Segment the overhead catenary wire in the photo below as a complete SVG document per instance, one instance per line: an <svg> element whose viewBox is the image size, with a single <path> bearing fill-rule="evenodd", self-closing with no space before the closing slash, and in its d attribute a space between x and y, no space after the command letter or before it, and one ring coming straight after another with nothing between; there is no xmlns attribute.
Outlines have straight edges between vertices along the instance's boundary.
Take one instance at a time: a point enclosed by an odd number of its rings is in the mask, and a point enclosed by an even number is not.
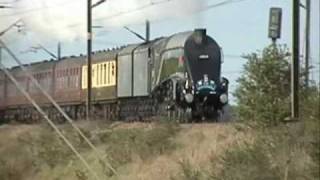
<svg viewBox="0 0 320 180"><path fill-rule="evenodd" d="M156 6L176 1L178 0L162 0L160 1L150 1L147 3L138 7L129 10L116 13L106 16L95 18L93 18L93 21L97 21L108 20L125 15L126 15L137 12ZM58 4L54 6L51 6L39 8L29 9L24 11L20 11L15 13L9 14L0 15L0 17L5 17L14 16L32 13L38 11L39 11L47 9L56 8L70 4L77 2L78 4L78 1L69 1L71 2ZM194 13L199 12L205 11L222 6L228 5L229 4L236 3L244 1L249 1L247 0L225 0L223 1L215 4L211 4L205 7L201 8ZM64 26L69 28L76 27L82 24L79 23L75 23L77 24L71 24Z"/></svg>
<svg viewBox="0 0 320 180"><path fill-rule="evenodd" d="M39 11L41 11L47 9L52 9L62 7L67 5L82 2L80 1L70 1L66 3L55 4L57 5L43 7L37 8L28 9L23 11L18 11L14 13L1 15L0 17L9 17L13 16L26 14L33 13ZM163 1L159 1L155 2L151 1L148 3L138 8L139 9L147 8L147 7L161 4L173 1L176 1L174 0L161 0Z"/></svg>
<svg viewBox="0 0 320 180"><path fill-rule="evenodd" d="M0 36L2 36L3 35L13 27L16 26L20 21L21 23L21 19L16 20L13 24L12 24L8 27L0 32Z"/></svg>
<svg viewBox="0 0 320 180"><path fill-rule="evenodd" d="M139 7L129 10L116 13L112 15L96 18L94 19L95 21L106 20L122 16L123 15L127 15L133 13L138 12L151 7L156 6L167 3L172 2L177 0L161 0L163 1L159 1L155 2L151 1L148 3ZM215 4L209 5L205 7L201 8L195 12L200 12L208 10L214 8L230 4L235 3L237 3L243 1L249 1L247 0L226 0Z"/></svg>
<svg viewBox="0 0 320 180"><path fill-rule="evenodd" d="M58 135L58 136L62 138L62 139L73 152L80 160L85 166L88 170L93 176L96 180L101 180L98 176L97 174L88 163L76 149L62 133L53 122L52 122L44 111L26 91L24 88L22 88L18 81L17 81L5 66L0 62L0 70L1 68L4 72L20 91L28 100L36 109L44 118L54 130Z"/></svg>
<svg viewBox="0 0 320 180"><path fill-rule="evenodd" d="M202 9L202 11L207 10L218 7L223 6L230 4L238 3L244 1L249 1L247 0L224 0L226 1L222 1L222 2L210 5L209 5L206 7Z"/></svg>
<svg viewBox="0 0 320 180"><path fill-rule="evenodd" d="M13 13L0 15L0 17L10 17L20 15L28 14L33 13L39 11L45 10L46 9L50 9L62 7L70 4L73 4L81 2L82 1L68 1L70 2L66 2L58 4L57 4L50 6L35 8L25 10L21 11L18 11ZM13 8L11 9L14 9L14 5Z"/></svg>
<svg viewBox="0 0 320 180"><path fill-rule="evenodd" d="M94 20L96 21L110 19L121 16L126 14L130 14L136 12L149 8L153 6L156 6L167 3L174 1L176 0L161 0L163 1L159 1L155 2L151 1L150 2L143 5L129 10L116 13L108 16L96 18Z"/></svg>
<svg viewBox="0 0 320 180"><path fill-rule="evenodd" d="M20 67L25 73L32 82L46 97L54 106L64 117L71 125L80 135L93 150L94 151L96 156L99 160L103 161L102 154L101 156L99 152L97 149L93 144L84 134L73 122L73 121L62 109L55 101L41 86L38 82L31 74L22 63L14 54L6 45L1 39L0 42L0 46L7 51L9 55L13 57L13 59L17 62ZM118 175L115 169L107 162L106 163L106 164L111 171L116 175Z"/></svg>

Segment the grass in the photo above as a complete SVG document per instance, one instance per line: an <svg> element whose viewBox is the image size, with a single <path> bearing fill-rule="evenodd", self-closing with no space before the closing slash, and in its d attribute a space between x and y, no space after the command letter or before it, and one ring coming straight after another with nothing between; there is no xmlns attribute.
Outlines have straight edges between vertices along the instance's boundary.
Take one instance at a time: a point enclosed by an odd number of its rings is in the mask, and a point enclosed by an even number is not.
<svg viewBox="0 0 320 180"><path fill-rule="evenodd" d="M34 164L34 160L27 154L21 150L21 147L17 146L12 148L14 149L3 151L1 152L0 163L0 179L5 180L20 180L24 178L24 176L29 175L35 172L37 169L36 165ZM12 156L13 153L16 156Z"/></svg>
<svg viewBox="0 0 320 180"><path fill-rule="evenodd" d="M72 142L102 179L123 179L138 180L142 179L163 180L167 179L176 180L207 180L211 179L228 180L242 180L269 179L276 180L317 179L319 175L319 167L317 161L319 157L319 141L316 139L319 131L316 125L310 123L304 136L299 136L299 127L295 125L283 126L265 130L258 129L253 125L249 126L244 124L208 124L180 125L168 123L162 123L146 124L136 123L130 124L117 123L110 125L82 126L83 130L98 148L107 162L111 162L119 174L116 178L107 167L105 162L95 160L94 154L83 141L83 139L67 127L61 127L64 133ZM9 180L29 179L36 180L44 179L53 180L89 180L91 176L81 163L55 134L48 128L27 126L22 128L2 129L1 134L6 134L7 138L0 139L0 179Z"/></svg>
<svg viewBox="0 0 320 180"><path fill-rule="evenodd" d="M101 142L107 145L105 152L110 156L111 161L116 167L132 162L136 157L144 161L157 156L161 155L165 153L169 153L174 150L178 146L172 140L179 130L178 126L174 124L163 123L149 129L134 128L132 129L121 129L113 130L100 134L100 138Z"/></svg>
<svg viewBox="0 0 320 180"><path fill-rule="evenodd" d="M179 176L173 177L171 177L171 180L176 180L180 179L187 180L201 180L205 178L205 176L201 169L193 167L193 166L189 160L183 159L185 160L180 161L179 164L179 165L181 169L181 173L177 175Z"/></svg>
<svg viewBox="0 0 320 180"><path fill-rule="evenodd" d="M295 135L296 131L294 127L279 127L259 134L254 144L241 147L235 147L234 149L227 151L225 155L221 160L224 168L218 173L214 175L215 179L223 179L227 180L231 179L248 180L266 179L278 180L287 179L294 180L319 178L314 176L311 172L313 161L311 160L306 148L300 138Z"/></svg>
<svg viewBox="0 0 320 180"><path fill-rule="evenodd" d="M3 133L14 134L8 139L4 139L0 140L0 179L8 180L29 179L66 179L84 180L89 179L90 175L71 151L58 136L54 133L52 129L46 126L34 126L31 132L29 128L22 130L18 127ZM116 169L120 169L135 161L147 162L160 155L170 153L175 150L178 146L173 140L179 131L179 127L175 124L167 123L161 123L157 124L152 124L148 127L122 127L103 125L99 129L86 127L82 128L83 132L92 140L104 157L108 158L104 161L96 161L94 154L81 137L70 128L64 125L60 127L63 133L80 152L90 164L100 177L110 178L114 178L106 164L106 160L111 163Z"/></svg>
<svg viewBox="0 0 320 180"><path fill-rule="evenodd" d="M189 158L185 158L178 162L179 166L178 173L171 177L172 180L310 180L319 179L319 132L318 125L309 125L313 130L306 128L305 136L300 136L301 129L299 124L284 125L268 129L256 129L242 124L233 124L236 131L235 135L239 135L244 132L251 132L251 136L244 136L241 138L250 137L254 137L254 139L245 139L241 141L237 140L227 148L221 154L217 156L216 152L206 154L207 160L200 163ZM224 137L220 134L217 138L225 142L228 137ZM313 131L317 129L317 132Z"/></svg>

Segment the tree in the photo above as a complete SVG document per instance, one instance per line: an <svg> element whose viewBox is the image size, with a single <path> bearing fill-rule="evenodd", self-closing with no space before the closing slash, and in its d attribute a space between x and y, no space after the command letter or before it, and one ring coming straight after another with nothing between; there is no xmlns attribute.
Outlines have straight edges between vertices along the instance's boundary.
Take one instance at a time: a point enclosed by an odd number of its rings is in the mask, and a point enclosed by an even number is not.
<svg viewBox="0 0 320 180"><path fill-rule="evenodd" d="M245 121L255 121L268 126L273 125L277 125L280 121L289 116L290 108L290 76L289 55L288 48L285 46L270 45L261 52L253 53L246 56L248 61L244 66L244 71L242 76L237 81L239 85L234 95L237 98L239 119Z"/></svg>

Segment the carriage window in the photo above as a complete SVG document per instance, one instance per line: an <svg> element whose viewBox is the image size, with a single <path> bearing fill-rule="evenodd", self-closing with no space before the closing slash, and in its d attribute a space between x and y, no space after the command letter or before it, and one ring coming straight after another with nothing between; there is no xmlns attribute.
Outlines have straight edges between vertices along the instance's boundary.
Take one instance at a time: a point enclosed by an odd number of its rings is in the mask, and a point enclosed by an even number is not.
<svg viewBox="0 0 320 180"><path fill-rule="evenodd" d="M103 73L104 75L103 68L103 64L101 64L100 67L100 79L99 84L103 84Z"/></svg>
<svg viewBox="0 0 320 180"><path fill-rule="evenodd" d="M81 85L82 83L82 89L86 89L87 87L87 68L88 70L87 66L83 66L82 69L82 76L81 81L82 79Z"/></svg>
<svg viewBox="0 0 320 180"><path fill-rule="evenodd" d="M100 73L100 64L97 64L96 67L96 87L99 87L100 83L99 85Z"/></svg>
<svg viewBox="0 0 320 180"><path fill-rule="evenodd" d="M183 49L176 49L174 50L170 50L165 52L162 56L162 65L160 79L161 81L169 77L169 76L178 72L183 72L185 71L184 64L184 60L183 56L184 54Z"/></svg>
<svg viewBox="0 0 320 180"><path fill-rule="evenodd" d="M107 87L116 85L116 73L115 75L116 69L116 62L114 61L107 61L109 62L105 62L97 64L93 64L92 67L92 87L95 88ZM87 66L83 66L82 69L82 89L86 89L87 87L87 74L86 76L87 70Z"/></svg>
<svg viewBox="0 0 320 180"><path fill-rule="evenodd" d="M107 84L111 83L110 82L110 63L107 64L108 68L107 70L108 74Z"/></svg>

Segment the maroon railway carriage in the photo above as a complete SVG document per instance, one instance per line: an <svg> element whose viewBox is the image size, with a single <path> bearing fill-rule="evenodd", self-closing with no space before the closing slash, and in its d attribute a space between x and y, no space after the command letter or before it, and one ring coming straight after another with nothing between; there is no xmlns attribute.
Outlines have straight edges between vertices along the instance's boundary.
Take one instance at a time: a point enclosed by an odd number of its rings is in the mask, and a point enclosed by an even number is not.
<svg viewBox="0 0 320 180"><path fill-rule="evenodd" d="M82 111L78 108L82 107L81 96L81 83L82 67L85 62L85 56L74 57L76 56L72 56L67 58L63 58L59 61L56 61L54 71L53 87L52 88L53 92L53 96L56 101L68 115L72 118L76 118L80 116L84 116L83 114L84 108ZM51 106L49 114L50 118L55 120L59 120L63 119L61 114L57 110Z"/></svg>
<svg viewBox="0 0 320 180"><path fill-rule="evenodd" d="M26 122L31 121L32 118L40 118L39 114L34 111L30 104L14 83L7 79L5 88L6 110L5 119L14 119L17 121L21 121ZM50 94L52 94L53 76L54 61L45 61L40 63L35 63L25 66L27 70L38 82L42 88ZM31 80L26 74L20 67L13 67L10 71L15 78L23 89L27 92L33 97L36 102L44 106L47 106L49 102L36 86L32 82Z"/></svg>
<svg viewBox="0 0 320 180"><path fill-rule="evenodd" d="M54 83L53 89L54 93L54 98L58 103L63 105L72 104L77 104L80 102L81 98L81 74L82 66L85 60L81 57L72 57L69 59L63 59L60 61L56 62L55 66Z"/></svg>
<svg viewBox="0 0 320 180"><path fill-rule="evenodd" d="M87 90L87 75L86 56L81 55L77 57L73 56L69 57L65 57L58 61L46 61L34 63L25 66L27 69L44 90L52 97L72 119L80 119L85 117L86 110ZM93 53L92 60L93 60L92 71L92 98L95 109L93 110L96 117L111 119L115 119L117 93L116 82L116 58L118 50L111 51L100 51ZM23 122L35 122L41 119L40 115L30 104L20 91L9 79L5 79L6 75L0 74L0 86L1 90L0 99L0 119L8 119ZM50 118L56 121L63 121L62 115L53 106L46 96L42 93L20 67L14 67L9 70L17 80L23 89L27 91L30 95L48 114Z"/></svg>
<svg viewBox="0 0 320 180"><path fill-rule="evenodd" d="M15 118L18 120L21 120L18 117L19 114L25 114L24 109L20 108L22 106L26 105L27 102L25 97L23 95L18 88L16 88L15 84L7 78L6 81L5 91L6 105L6 119L10 119ZM27 91L29 90L28 80L27 76L23 73L19 67L13 67L10 71L20 85L21 88Z"/></svg>
<svg viewBox="0 0 320 180"><path fill-rule="evenodd" d="M59 103L67 114L73 119L85 119L87 94L87 75L86 56L81 55L77 57L73 56L57 61L55 66L54 91L53 98ZM93 53L92 60L92 99L95 108L93 110L95 117L110 119L114 119L116 115L115 102L116 104L116 58L117 52L98 51L98 52ZM57 121L63 119L55 108L50 108L49 113L51 118Z"/></svg>
<svg viewBox="0 0 320 180"><path fill-rule="evenodd" d="M43 89L44 90L49 94L52 95L53 93L53 80L54 68L56 63L53 61L45 61L43 62L35 63L28 66L28 70L38 82ZM29 85L28 91L31 96L35 99L37 103L45 105L48 105L49 103L48 99L44 96L42 92L35 86L29 78L28 79L28 87ZM27 105L30 102L26 102Z"/></svg>

